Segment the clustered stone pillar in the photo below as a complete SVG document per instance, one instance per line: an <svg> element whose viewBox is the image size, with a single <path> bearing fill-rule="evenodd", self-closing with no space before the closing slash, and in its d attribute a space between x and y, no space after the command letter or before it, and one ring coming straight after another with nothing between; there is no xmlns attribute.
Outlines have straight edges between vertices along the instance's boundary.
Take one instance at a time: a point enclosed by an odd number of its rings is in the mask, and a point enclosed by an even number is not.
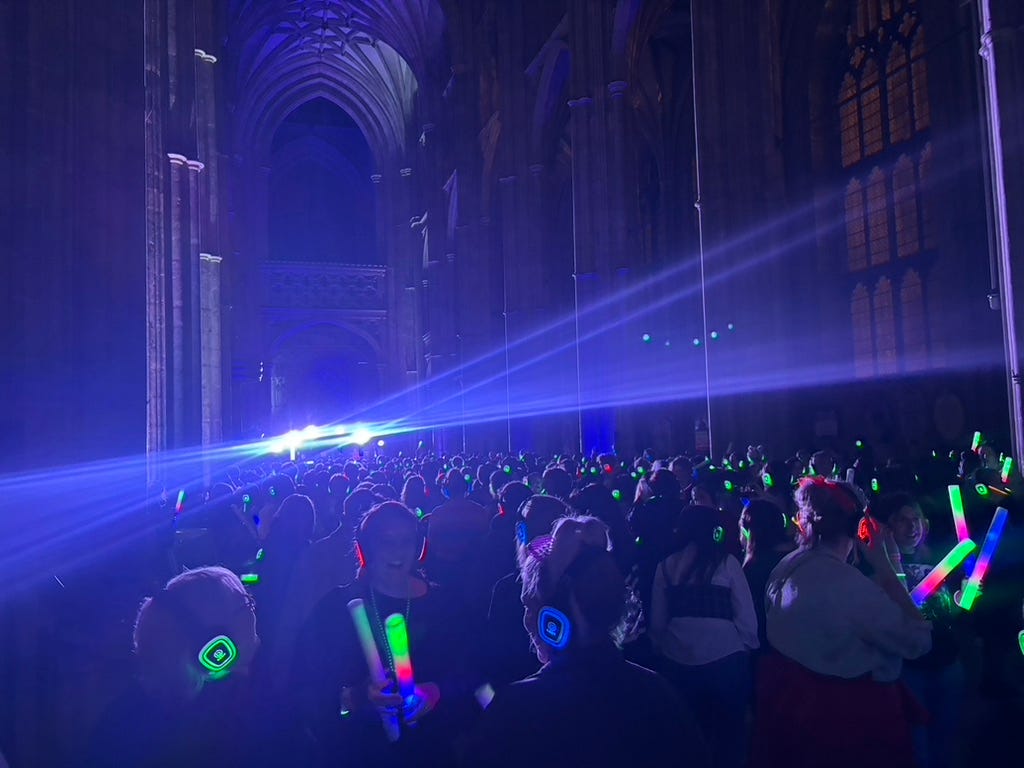
<svg viewBox="0 0 1024 768"><path fill-rule="evenodd" d="M222 366L221 301L221 257L207 253L200 254L201 328L202 411L202 443L208 445L221 441L223 436L222 390L223 371Z"/></svg>

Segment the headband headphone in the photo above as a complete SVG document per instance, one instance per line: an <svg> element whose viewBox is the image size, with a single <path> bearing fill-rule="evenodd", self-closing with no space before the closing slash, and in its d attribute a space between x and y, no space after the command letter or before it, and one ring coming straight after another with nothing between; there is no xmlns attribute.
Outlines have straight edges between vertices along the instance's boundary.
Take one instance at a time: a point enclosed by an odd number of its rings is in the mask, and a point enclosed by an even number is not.
<svg viewBox="0 0 1024 768"><path fill-rule="evenodd" d="M228 676L239 655L238 649L236 644L222 625L211 624L204 621L182 601L178 595L165 588L150 599L150 604L155 603L173 616L184 636L187 644L203 671L204 682L220 680Z"/></svg>

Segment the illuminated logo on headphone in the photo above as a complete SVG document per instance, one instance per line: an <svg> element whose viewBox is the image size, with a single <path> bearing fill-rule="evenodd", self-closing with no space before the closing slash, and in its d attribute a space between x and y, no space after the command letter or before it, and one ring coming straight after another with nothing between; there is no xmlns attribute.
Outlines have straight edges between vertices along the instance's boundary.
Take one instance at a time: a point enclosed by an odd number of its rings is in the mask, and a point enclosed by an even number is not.
<svg viewBox="0 0 1024 768"><path fill-rule="evenodd" d="M541 639L550 646L558 650L564 649L568 645L571 634L571 625L569 619L562 611L546 605L541 611L538 618L538 629Z"/></svg>
<svg viewBox="0 0 1024 768"><path fill-rule="evenodd" d="M220 679L228 675L231 667L238 658L238 651L236 645L228 636L221 634L209 640L201 649L198 654L199 663L210 673L210 679Z"/></svg>

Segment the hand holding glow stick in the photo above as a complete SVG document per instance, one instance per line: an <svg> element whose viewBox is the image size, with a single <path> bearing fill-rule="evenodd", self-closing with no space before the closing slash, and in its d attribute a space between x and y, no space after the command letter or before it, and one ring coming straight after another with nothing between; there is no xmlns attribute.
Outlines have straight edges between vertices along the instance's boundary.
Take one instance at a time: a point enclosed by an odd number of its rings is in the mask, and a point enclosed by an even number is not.
<svg viewBox="0 0 1024 768"><path fill-rule="evenodd" d="M918 606L922 605L940 586L953 570L961 564L976 547L976 543L968 538L960 541L929 573L914 589L910 596Z"/></svg>
<svg viewBox="0 0 1024 768"><path fill-rule="evenodd" d="M415 693L415 686L409 648L407 629L405 618L402 614L396 613L387 617L385 621L385 632L394 662L395 670L400 694L409 704Z"/></svg>
<svg viewBox="0 0 1024 768"><path fill-rule="evenodd" d="M373 683L381 687L385 685L388 681L372 632L368 616L362 599L352 599L348 604L348 608L354 623ZM400 734L397 716L382 712L381 716L387 738L393 742L398 740Z"/></svg>
<svg viewBox="0 0 1024 768"><path fill-rule="evenodd" d="M1008 517L1008 511L1002 507L998 507L991 522L976 563L962 591L958 604L963 610L971 610L975 601L980 594L981 586L1006 524Z"/></svg>

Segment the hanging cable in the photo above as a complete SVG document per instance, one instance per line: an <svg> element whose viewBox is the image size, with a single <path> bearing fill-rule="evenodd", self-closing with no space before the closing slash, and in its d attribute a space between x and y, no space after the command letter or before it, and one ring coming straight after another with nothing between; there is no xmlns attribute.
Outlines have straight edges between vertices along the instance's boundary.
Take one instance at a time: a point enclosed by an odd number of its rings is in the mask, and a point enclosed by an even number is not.
<svg viewBox="0 0 1024 768"><path fill-rule="evenodd" d="M710 360L708 325L708 316L705 271L705 258L702 214L700 144L699 133L696 67L695 7L697 0L691 0L690 7L691 41L691 66L694 124L694 165L696 196L694 205L697 213L697 225L700 271L704 358L705 364L705 394L706 416L709 455L714 456L711 407Z"/></svg>

